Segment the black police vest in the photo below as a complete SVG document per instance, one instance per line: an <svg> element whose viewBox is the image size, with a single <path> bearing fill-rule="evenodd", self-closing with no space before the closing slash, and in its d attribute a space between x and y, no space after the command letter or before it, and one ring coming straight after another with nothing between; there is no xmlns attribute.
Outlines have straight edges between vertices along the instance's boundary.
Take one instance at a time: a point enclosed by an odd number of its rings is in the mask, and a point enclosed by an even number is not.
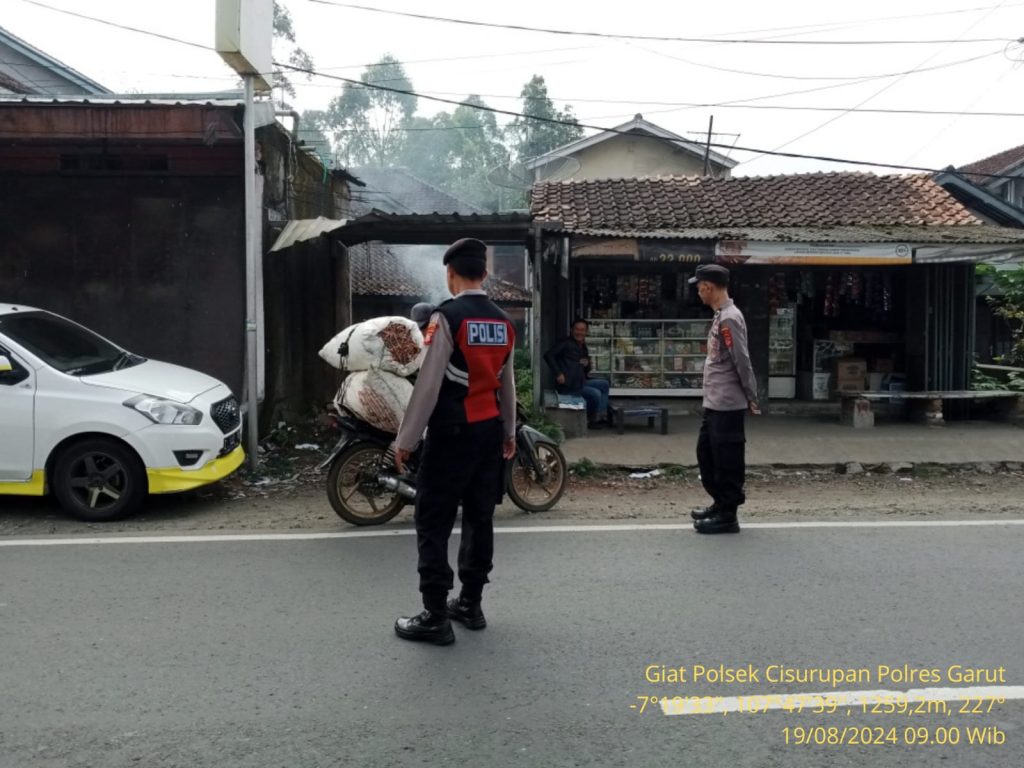
<svg viewBox="0 0 1024 768"><path fill-rule="evenodd" d="M480 422L499 417L500 413L498 391L501 385L501 374L513 351L515 338L513 325L507 315L485 295L470 294L441 303L437 311L444 316L450 329L454 347L443 378L437 401L429 422L430 427L447 427Z"/></svg>

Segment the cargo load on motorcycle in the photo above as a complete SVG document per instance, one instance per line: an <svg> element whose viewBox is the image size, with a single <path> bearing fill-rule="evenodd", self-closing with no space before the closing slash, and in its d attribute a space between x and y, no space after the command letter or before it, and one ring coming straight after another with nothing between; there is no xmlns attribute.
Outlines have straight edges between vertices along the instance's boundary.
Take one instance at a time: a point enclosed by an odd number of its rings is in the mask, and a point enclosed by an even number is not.
<svg viewBox="0 0 1024 768"><path fill-rule="evenodd" d="M413 387L407 378L419 369L425 354L425 347L421 330L415 322L400 316L387 316L367 320L348 327L328 341L319 352L320 357L332 366L348 373L335 398L335 402L376 428L388 432L396 432L411 398Z"/></svg>

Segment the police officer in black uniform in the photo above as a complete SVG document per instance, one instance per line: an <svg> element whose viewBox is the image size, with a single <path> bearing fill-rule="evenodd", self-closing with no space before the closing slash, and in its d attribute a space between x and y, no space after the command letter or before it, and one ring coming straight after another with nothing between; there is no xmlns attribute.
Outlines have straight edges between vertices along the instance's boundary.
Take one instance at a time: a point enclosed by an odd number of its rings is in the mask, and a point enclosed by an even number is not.
<svg viewBox="0 0 1024 768"><path fill-rule="evenodd" d="M415 515L420 583L424 610L416 616L398 618L394 629L401 638L446 645L455 641L452 618L472 630L484 629L486 622L481 606L482 592L493 563L493 511L503 492L504 459L512 458L515 448L515 392L513 370L514 327L506 314L489 299L481 287L486 275L486 244L468 237L452 244L443 256L449 289L454 298L439 305L423 335L428 349L396 440L395 457L399 472L427 429L418 476ZM462 506L462 533L457 564L462 587L459 597L448 601L454 575L448 561L448 544L460 502Z"/></svg>

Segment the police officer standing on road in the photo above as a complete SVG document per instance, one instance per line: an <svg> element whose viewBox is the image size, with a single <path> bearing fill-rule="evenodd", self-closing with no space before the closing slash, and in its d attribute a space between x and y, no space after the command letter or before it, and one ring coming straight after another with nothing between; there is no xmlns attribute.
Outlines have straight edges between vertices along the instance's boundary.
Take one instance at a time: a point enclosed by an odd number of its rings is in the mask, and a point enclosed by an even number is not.
<svg viewBox="0 0 1024 768"><path fill-rule="evenodd" d="M401 638L446 645L455 641L451 618L474 630L484 629L486 621L481 608L482 591L492 567L494 509L503 492L504 459L512 458L515 449L516 405L513 366L514 328L508 317L487 296L481 287L486 275L486 246L481 240L466 238L453 243L444 254L448 287L454 298L439 305L423 335L427 351L396 440L395 459L399 472L427 429L418 475L415 514L420 584L424 609L419 615L397 619L394 630ZM462 587L458 599L447 600L453 585L453 573L448 560L448 544L460 502L462 506L462 532L457 564Z"/></svg>
<svg viewBox="0 0 1024 768"><path fill-rule="evenodd" d="M703 486L713 500L711 506L691 512L698 534L738 533L737 509L745 500L743 489L745 478L745 411L760 415L755 377L749 355L745 319L728 294L729 272L723 265L700 265L689 282L697 284L700 300L715 311L708 340L703 382L703 417L697 445L697 456Z"/></svg>

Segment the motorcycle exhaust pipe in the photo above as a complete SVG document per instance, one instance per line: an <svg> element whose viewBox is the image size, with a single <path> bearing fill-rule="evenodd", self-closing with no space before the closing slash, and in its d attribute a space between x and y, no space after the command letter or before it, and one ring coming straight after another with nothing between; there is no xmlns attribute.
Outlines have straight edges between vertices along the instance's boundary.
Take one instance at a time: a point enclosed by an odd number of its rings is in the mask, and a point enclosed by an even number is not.
<svg viewBox="0 0 1024 768"><path fill-rule="evenodd" d="M405 481L390 475L380 475L377 482L383 487L391 491L397 492L400 495L411 500L415 500L416 496L416 489Z"/></svg>

